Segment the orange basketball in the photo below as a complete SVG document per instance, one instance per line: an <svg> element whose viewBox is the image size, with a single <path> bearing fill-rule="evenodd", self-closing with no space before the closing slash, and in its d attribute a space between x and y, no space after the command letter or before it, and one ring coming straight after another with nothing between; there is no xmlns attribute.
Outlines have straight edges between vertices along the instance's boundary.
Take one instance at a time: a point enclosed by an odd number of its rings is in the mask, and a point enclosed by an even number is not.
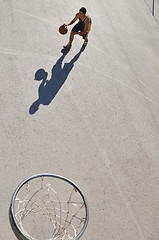
<svg viewBox="0 0 159 240"><path fill-rule="evenodd" d="M65 34L69 31L68 30L67 26L63 25L62 24L59 28L59 30L60 34L64 35Z"/></svg>

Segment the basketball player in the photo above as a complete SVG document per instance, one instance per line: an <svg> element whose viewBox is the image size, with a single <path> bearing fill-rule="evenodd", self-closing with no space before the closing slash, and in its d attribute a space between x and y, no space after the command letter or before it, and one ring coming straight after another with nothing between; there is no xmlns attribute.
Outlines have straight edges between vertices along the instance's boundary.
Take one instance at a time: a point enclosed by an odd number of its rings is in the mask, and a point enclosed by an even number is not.
<svg viewBox="0 0 159 240"><path fill-rule="evenodd" d="M69 42L64 48L69 50L71 48L73 40L75 35L79 35L83 37L84 41L83 46L84 47L87 45L88 41L88 34L91 28L91 17L88 15L86 15L86 8L82 7L71 22L63 25L67 26L71 25L79 19L78 23L73 27L70 35Z"/></svg>

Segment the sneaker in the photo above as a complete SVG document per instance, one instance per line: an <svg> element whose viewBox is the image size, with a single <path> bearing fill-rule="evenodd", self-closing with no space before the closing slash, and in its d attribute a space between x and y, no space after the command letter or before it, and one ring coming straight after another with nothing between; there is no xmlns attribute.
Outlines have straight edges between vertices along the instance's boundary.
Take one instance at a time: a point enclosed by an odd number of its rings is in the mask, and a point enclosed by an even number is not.
<svg viewBox="0 0 159 240"><path fill-rule="evenodd" d="M72 46L73 45L68 44L62 47L65 49L70 50Z"/></svg>
<svg viewBox="0 0 159 240"><path fill-rule="evenodd" d="M81 46L86 47L88 43L88 42L89 41L84 41L83 45Z"/></svg>

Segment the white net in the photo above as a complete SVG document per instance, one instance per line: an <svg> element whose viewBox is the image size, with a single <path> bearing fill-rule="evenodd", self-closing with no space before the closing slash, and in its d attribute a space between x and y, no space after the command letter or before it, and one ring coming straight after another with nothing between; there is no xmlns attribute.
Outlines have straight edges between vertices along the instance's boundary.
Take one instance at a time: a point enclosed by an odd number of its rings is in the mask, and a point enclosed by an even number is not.
<svg viewBox="0 0 159 240"><path fill-rule="evenodd" d="M81 195L76 188L67 182L58 178L48 177L43 177L35 178L23 185L23 186L19 191L16 196L14 204L14 213L17 224L21 231L28 239L33 240L74 240L81 231L84 225L86 218L86 212L85 205L83 199Z"/></svg>

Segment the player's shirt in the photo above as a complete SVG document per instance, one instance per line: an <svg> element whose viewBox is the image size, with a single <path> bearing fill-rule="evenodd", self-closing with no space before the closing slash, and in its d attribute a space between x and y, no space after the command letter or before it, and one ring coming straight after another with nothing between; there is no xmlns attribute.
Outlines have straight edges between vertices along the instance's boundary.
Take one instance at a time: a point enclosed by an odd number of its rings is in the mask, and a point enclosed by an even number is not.
<svg viewBox="0 0 159 240"><path fill-rule="evenodd" d="M91 19L92 18L88 15L86 15L86 16L82 21L79 17L79 22L83 23L85 27L85 23L87 18L90 19L88 28L87 33L90 31L92 22Z"/></svg>

